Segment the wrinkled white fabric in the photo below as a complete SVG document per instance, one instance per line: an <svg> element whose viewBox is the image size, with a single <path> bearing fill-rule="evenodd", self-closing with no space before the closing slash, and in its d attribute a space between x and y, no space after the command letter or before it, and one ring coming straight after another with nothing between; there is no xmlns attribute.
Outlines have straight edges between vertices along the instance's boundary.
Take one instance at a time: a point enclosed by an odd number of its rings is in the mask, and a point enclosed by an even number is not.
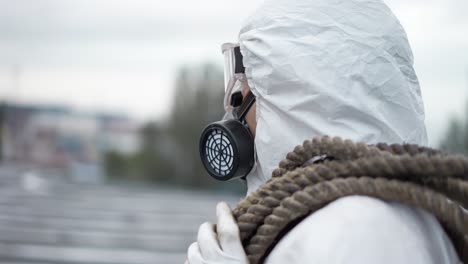
<svg viewBox="0 0 468 264"><path fill-rule="evenodd" d="M416 209L397 203L388 203L374 198L359 196L353 196L340 199L323 208L302 221L283 238L271 253L265 263L270 264L280 264L319 263L336 264L340 263L353 264L371 264L375 263L384 264L409 263L416 264L455 264L460 263L451 243L436 219L432 215L421 209Z"/></svg>
<svg viewBox="0 0 468 264"><path fill-rule="evenodd" d="M270 178L272 172L289 151L307 139L322 135L337 136L371 144L379 142L427 144L427 139L424 121L424 109L417 77L413 68L413 56L404 30L389 8L380 0L266 0L246 22L239 35L239 40L249 86L256 97L257 123L255 146L257 153L257 166L247 178L249 194ZM376 199L348 197L334 202L307 218L288 234L272 251L267 263L332 263L456 263L457 257L452 244L434 217L426 212L399 204L387 203Z"/></svg>
<svg viewBox="0 0 468 264"><path fill-rule="evenodd" d="M336 136L372 144L377 142L400 143L405 142L425 145L427 141L424 119L424 109L417 77L413 69L413 56L404 30L389 8L380 0L266 0L248 20L240 31L239 40L249 86L257 99L257 131L255 142L259 166L247 177L249 193L270 178L272 172L289 151L307 139L322 135Z"/></svg>

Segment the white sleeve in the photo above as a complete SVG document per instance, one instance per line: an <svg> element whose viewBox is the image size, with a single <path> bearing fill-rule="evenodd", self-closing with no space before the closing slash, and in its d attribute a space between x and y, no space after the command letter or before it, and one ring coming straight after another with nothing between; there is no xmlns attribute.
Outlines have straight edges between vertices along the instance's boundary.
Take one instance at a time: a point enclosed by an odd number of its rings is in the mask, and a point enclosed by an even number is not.
<svg viewBox="0 0 468 264"><path fill-rule="evenodd" d="M407 263L419 264L460 263L457 255L451 242L434 216L423 210L413 208L397 203L388 203L381 200L362 196L350 196L336 201L323 208L305 219L293 229L281 240L270 254L265 263L270 264L299 264L308 263L319 264L323 263L332 264L370 264L378 263L382 264Z"/></svg>

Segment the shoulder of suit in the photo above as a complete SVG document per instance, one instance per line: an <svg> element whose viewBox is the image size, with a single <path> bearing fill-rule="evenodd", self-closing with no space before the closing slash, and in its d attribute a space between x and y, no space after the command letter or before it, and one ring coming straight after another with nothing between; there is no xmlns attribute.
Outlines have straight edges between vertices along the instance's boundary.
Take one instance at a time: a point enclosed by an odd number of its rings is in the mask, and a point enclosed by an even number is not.
<svg viewBox="0 0 468 264"><path fill-rule="evenodd" d="M406 263L410 260L416 263L452 263L446 260L457 259L453 246L435 217L428 212L398 203L391 203L365 196L350 196L335 201L306 218L281 239L270 255L269 259L275 256L285 256L289 259L302 258L312 258L315 262L338 263L370 263L374 261L381 263ZM297 263L293 261L289 264Z"/></svg>

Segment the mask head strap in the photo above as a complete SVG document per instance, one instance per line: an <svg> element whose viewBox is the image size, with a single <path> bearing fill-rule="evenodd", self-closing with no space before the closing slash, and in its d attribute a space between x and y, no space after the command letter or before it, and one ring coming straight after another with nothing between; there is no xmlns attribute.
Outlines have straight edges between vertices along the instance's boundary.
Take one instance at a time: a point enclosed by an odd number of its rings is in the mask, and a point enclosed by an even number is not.
<svg viewBox="0 0 468 264"><path fill-rule="evenodd" d="M234 71L235 74L244 73L245 73L245 68L243 64L243 56L240 50L240 47L238 46L233 49L234 51L235 68Z"/></svg>
<svg viewBox="0 0 468 264"><path fill-rule="evenodd" d="M245 117L247 113L253 104L256 100L255 96L253 95L251 91L249 91L242 103L237 111L237 116L239 120L244 120Z"/></svg>

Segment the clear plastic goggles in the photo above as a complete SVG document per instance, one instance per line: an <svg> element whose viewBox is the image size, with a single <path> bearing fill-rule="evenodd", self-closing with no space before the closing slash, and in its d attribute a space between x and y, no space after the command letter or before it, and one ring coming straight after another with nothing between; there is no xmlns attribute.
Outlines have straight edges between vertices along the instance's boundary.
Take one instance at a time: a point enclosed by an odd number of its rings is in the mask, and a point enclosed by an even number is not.
<svg viewBox="0 0 468 264"><path fill-rule="evenodd" d="M225 63L224 70L225 92L224 103L224 107L226 112L231 112L236 105L236 102L232 102L233 96L236 92L240 92L244 95L248 88L247 79L245 75L245 69L243 65L242 59L242 55L240 52L240 48L239 44L230 43L226 43L222 45L222 52L224 56Z"/></svg>

